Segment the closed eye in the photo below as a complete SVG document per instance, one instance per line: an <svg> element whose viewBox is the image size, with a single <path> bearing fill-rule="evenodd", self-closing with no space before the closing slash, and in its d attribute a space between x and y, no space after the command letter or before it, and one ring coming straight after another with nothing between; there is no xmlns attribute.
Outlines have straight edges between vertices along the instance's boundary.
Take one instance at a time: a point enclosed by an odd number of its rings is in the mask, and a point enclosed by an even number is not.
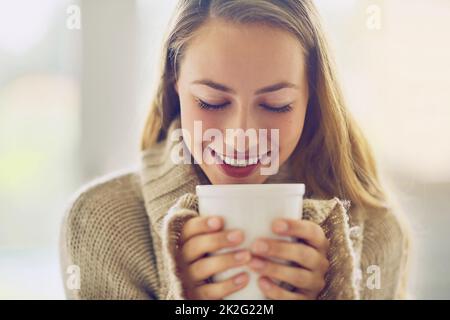
<svg viewBox="0 0 450 320"><path fill-rule="evenodd" d="M198 104L200 108L207 110L220 110L225 108L231 103L227 102L220 104L210 104L205 102L200 99L196 99ZM288 112L292 110L292 104L290 104L280 107L275 107L264 104L262 104L258 105L262 108L271 112L279 113L283 113Z"/></svg>
<svg viewBox="0 0 450 320"><path fill-rule="evenodd" d="M273 107L268 105L262 104L260 104L261 107L271 112L279 113L283 113L288 112L292 110L292 104L290 104L280 107Z"/></svg>
<svg viewBox="0 0 450 320"><path fill-rule="evenodd" d="M207 110L219 110L224 108L229 104L228 102L221 104L215 105L217 104L210 104L203 101L199 99L196 99L198 104L200 108Z"/></svg>

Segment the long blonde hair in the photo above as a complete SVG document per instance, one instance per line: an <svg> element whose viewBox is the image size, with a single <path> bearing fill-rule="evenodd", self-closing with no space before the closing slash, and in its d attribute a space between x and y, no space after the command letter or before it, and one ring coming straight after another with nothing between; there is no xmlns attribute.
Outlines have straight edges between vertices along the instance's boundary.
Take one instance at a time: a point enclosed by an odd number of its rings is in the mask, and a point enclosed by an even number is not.
<svg viewBox="0 0 450 320"><path fill-rule="evenodd" d="M342 93L337 81L335 68L316 8L310 0L180 0L177 6L163 44L159 81L144 128L141 145L142 151L165 138L171 121L180 114L179 99L174 87L182 57L187 45L197 29L208 19L219 18L242 24L251 23L260 23L283 29L295 35L299 40L303 48L308 67L308 77L310 94L303 132L300 141L290 159L294 165L295 176L307 185L307 195L326 198L337 196L351 201L355 205L364 207L381 208L386 206L385 195L380 185L376 166L372 152L360 129L346 108Z"/></svg>

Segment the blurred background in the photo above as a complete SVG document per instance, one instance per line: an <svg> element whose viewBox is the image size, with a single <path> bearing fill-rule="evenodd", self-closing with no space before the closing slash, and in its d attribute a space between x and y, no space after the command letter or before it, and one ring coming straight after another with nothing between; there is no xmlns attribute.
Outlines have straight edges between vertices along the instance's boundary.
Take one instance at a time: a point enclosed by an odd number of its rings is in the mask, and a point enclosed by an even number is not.
<svg viewBox="0 0 450 320"><path fill-rule="evenodd" d="M58 236L62 215L75 191L84 183L112 171L137 167L139 156L139 137L156 79L155 70L164 31L176 1L136 0L0 0L0 299L64 299L63 284L58 262ZM410 287L414 297L422 299L450 299L450 279L446 276L450 266L450 181L450 44L447 37L450 26L450 0L316 0L334 51L341 81L350 109L361 124L373 147L386 183L400 203L414 230L415 253Z"/></svg>

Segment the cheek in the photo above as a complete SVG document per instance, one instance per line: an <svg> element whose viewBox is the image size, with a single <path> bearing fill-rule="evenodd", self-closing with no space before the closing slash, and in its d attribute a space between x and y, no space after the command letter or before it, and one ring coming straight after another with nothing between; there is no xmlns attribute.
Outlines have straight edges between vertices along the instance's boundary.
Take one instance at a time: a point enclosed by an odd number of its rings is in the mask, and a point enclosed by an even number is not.
<svg viewBox="0 0 450 320"><path fill-rule="evenodd" d="M181 123L183 130L183 135L191 153L194 157L197 160L201 159L203 146L202 137L204 131L210 128L221 128L216 126L221 122L215 112L209 112L199 108L195 100L187 99L185 100L181 99L180 102Z"/></svg>
<svg viewBox="0 0 450 320"><path fill-rule="evenodd" d="M188 97L186 98L181 98L180 101L181 117L183 124L193 126L194 121L201 121L203 128L216 127L216 124L220 122L217 116L214 112L210 112L206 110L202 110L197 103L193 98Z"/></svg>
<svg viewBox="0 0 450 320"><path fill-rule="evenodd" d="M305 116L305 112L301 111L297 112L293 112L286 121L284 121L282 126L280 126L280 147L282 154L281 153L282 158L288 158L295 148L301 137L304 125Z"/></svg>

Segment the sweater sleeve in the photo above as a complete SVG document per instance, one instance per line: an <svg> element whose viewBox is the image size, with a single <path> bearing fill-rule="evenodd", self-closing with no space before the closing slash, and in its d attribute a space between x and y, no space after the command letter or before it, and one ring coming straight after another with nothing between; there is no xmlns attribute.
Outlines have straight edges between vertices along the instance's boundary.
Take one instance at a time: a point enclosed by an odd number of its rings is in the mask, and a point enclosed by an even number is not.
<svg viewBox="0 0 450 320"><path fill-rule="evenodd" d="M330 265L325 277L325 286L318 296L318 300L350 300L359 299L359 292L358 287L360 270L359 267L359 255L358 244L361 240L353 234L356 226L352 226L349 220L348 209L351 204L347 201L336 198L328 200L320 200L304 199L303 219L309 220L318 224L323 229L324 233L330 244L327 256Z"/></svg>
<svg viewBox="0 0 450 320"><path fill-rule="evenodd" d="M70 299L150 299L157 298L156 294L159 283L151 236L148 230L149 223L142 203L134 186L133 176L129 175L86 188L77 195L64 216L60 236L60 263L66 297Z"/></svg>
<svg viewBox="0 0 450 320"><path fill-rule="evenodd" d="M405 299L409 298L407 290L408 278L408 265L410 245L409 234L407 224L400 220L393 212L387 210L380 212L376 212L370 217L365 222L361 256L361 265L362 279L360 287L362 299Z"/></svg>
<svg viewBox="0 0 450 320"><path fill-rule="evenodd" d="M161 299L166 300L182 300L186 299L182 282L180 276L177 260L177 252L179 248L179 241L183 224L189 219L198 215L198 207L196 194L186 193L178 199L165 216L162 223L161 241L162 249L162 261L160 273L161 279L167 279L167 283L162 283L160 290Z"/></svg>
<svg viewBox="0 0 450 320"><path fill-rule="evenodd" d="M330 300L343 299L347 300L360 299L400 299L407 298L406 288L408 279L407 264L409 253L409 240L407 230L397 217L389 210L378 210L365 213L365 219L357 219L351 223L348 211L350 204L336 198L329 200L305 200L304 217L317 223L321 226L330 242L330 248L328 254L330 266L326 276L326 286L319 295L319 299Z"/></svg>

